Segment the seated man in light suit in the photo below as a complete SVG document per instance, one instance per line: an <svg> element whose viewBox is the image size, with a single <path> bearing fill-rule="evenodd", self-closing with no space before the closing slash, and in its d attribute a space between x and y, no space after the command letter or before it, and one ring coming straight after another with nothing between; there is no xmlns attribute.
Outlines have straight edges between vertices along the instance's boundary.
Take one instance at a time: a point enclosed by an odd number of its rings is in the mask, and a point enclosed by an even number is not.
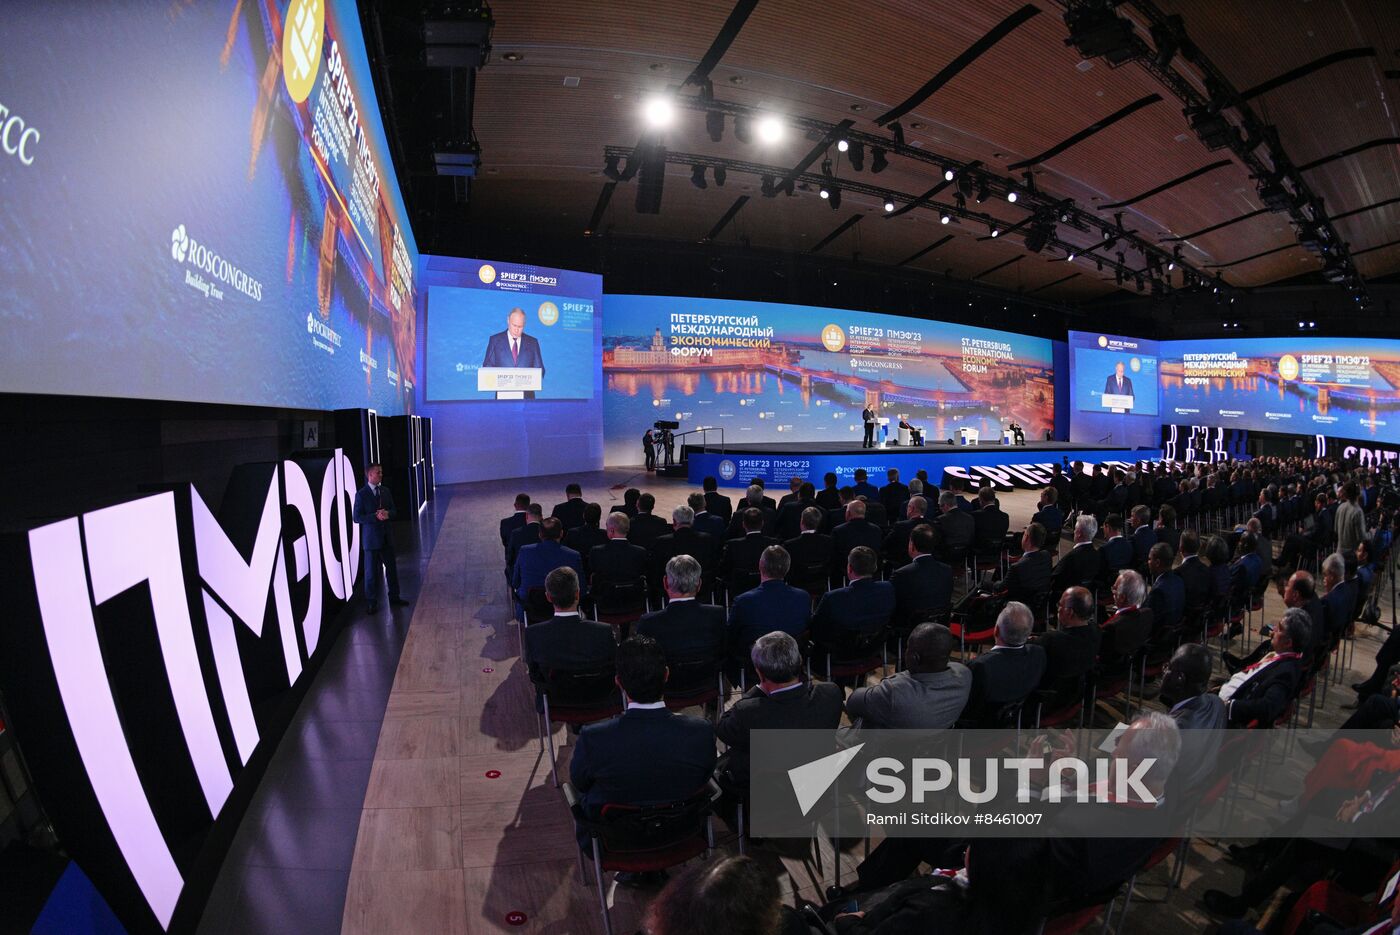
<svg viewBox="0 0 1400 935"><path fill-rule="evenodd" d="M558 567L569 567L575 571L581 582L581 591L586 597L586 587L581 556L577 552L562 545L563 531L562 523L556 517L547 517L540 522L540 542L521 548L512 571L512 586L517 598L517 620L525 620L524 610L530 588L543 586L549 573Z"/></svg>
<svg viewBox="0 0 1400 935"><path fill-rule="evenodd" d="M525 312L519 308L513 308L508 315L507 329L490 336L481 366L497 368L539 368L542 379L545 371L541 350L537 339L524 333L526 318ZM524 398L534 398L534 391L525 391Z"/></svg>
<svg viewBox="0 0 1400 935"><path fill-rule="evenodd" d="M944 729L952 726L966 705L972 685L972 676L967 666L949 660L958 640L945 625L922 622L910 634L905 654L908 670L885 679L875 685L856 688L846 701L846 711L853 719L861 718L863 727L878 728Z"/></svg>
<svg viewBox="0 0 1400 935"><path fill-rule="evenodd" d="M369 613L377 612L380 565L384 568L390 605L403 606L409 603L400 594L395 553L390 522L397 515L389 487L382 485L383 469L379 463L371 463L366 470L366 485L356 492L352 519L362 527L362 545L367 567L365 579Z"/></svg>

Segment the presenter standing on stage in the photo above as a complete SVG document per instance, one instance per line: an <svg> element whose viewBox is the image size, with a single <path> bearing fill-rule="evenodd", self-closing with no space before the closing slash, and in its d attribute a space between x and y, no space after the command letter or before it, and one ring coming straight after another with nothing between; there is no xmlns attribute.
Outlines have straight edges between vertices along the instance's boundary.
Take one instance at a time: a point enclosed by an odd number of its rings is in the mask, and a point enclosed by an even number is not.
<svg viewBox="0 0 1400 935"><path fill-rule="evenodd" d="M367 484L356 493L353 511L353 520L361 526L362 545L366 562L366 593L369 613L377 612L380 569L382 563L387 581L389 604L393 606L406 606L409 602L401 597L390 522L396 515L391 491L382 484L383 470L380 464L371 462L366 471Z"/></svg>
<svg viewBox="0 0 1400 935"><path fill-rule="evenodd" d="M540 370L542 379L545 371L541 350L537 339L524 333L526 314L521 308L514 308L509 312L506 330L490 336L481 367L526 368L536 368ZM524 395L528 399L534 398L534 391L526 391Z"/></svg>
<svg viewBox="0 0 1400 935"><path fill-rule="evenodd" d="M645 469L650 472L656 470L656 441L651 429L647 429L642 438L642 446L644 450L645 462Z"/></svg>
<svg viewBox="0 0 1400 935"><path fill-rule="evenodd" d="M867 406L862 410L862 417L864 424L864 435L863 448L870 448L874 447L874 433L876 425L876 415L872 409Z"/></svg>

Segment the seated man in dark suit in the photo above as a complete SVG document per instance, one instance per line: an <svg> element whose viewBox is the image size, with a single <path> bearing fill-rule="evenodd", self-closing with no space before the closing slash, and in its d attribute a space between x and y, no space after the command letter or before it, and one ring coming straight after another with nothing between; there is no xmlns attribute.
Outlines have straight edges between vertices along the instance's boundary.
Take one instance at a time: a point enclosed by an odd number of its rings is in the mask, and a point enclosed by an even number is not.
<svg viewBox="0 0 1400 935"><path fill-rule="evenodd" d="M717 480L712 476L706 476L702 481L702 487L707 511L714 514L727 523L733 514L733 505L731 499L727 496L719 493L717 489Z"/></svg>
<svg viewBox="0 0 1400 935"><path fill-rule="evenodd" d="M596 819L605 804L652 806L685 800L701 791L709 781L715 765L714 731L708 719L677 714L666 709L662 696L668 673L664 653L654 640L635 636L620 644L616 653L617 681L627 705L623 715L581 728L570 763L570 782L581 795L581 804L586 815ZM585 854L592 854L588 836L580 830L579 843Z"/></svg>
<svg viewBox="0 0 1400 935"><path fill-rule="evenodd" d="M895 468L888 468L887 473L887 484L879 490L878 500L885 507L886 515L892 519L903 514L905 510L904 504L908 501L911 495L909 487L899 480L899 471Z"/></svg>
<svg viewBox="0 0 1400 935"><path fill-rule="evenodd" d="M1159 507L1157 523L1153 531L1157 541L1171 546L1175 555L1178 550L1181 532L1177 527L1177 511L1171 504L1165 503Z"/></svg>
<svg viewBox="0 0 1400 935"><path fill-rule="evenodd" d="M927 500L921 496L912 496L906 505L906 517L893 525L885 536L881 551L882 557L891 568L899 568L909 561L908 553L909 535L917 525L927 525L931 522L925 515L927 508ZM936 539L938 534L934 526L929 526Z"/></svg>
<svg viewBox="0 0 1400 935"><path fill-rule="evenodd" d="M859 717L862 728L939 730L952 727L965 707L971 690L972 676L967 667L958 662L950 662L951 653L957 647L957 639L943 624L923 623L916 626L909 637L905 654L907 669L872 686L858 686L846 700L846 710L853 721Z"/></svg>
<svg viewBox="0 0 1400 935"><path fill-rule="evenodd" d="M1174 557L1173 547L1164 542L1157 542L1149 549L1148 570L1152 585L1143 605L1152 611L1154 622L1154 639L1173 632L1180 627L1185 612L1185 586L1179 575L1171 569Z"/></svg>
<svg viewBox="0 0 1400 935"><path fill-rule="evenodd" d="M500 536L503 549L508 547L511 534L517 529L522 528L528 521L526 512L530 502L530 496L524 493L516 495L514 502L514 512L500 521Z"/></svg>
<svg viewBox="0 0 1400 935"><path fill-rule="evenodd" d="M780 497L775 508L780 512L785 505L798 499L800 489L804 481L800 476L793 475L789 480L789 493Z"/></svg>
<svg viewBox="0 0 1400 935"><path fill-rule="evenodd" d="M600 526L602 512L600 504L590 502L585 505L583 524L566 532L564 539L565 546L579 553L583 561L584 581L588 581L592 573L589 562L592 549L608 541L608 535Z"/></svg>
<svg viewBox="0 0 1400 935"><path fill-rule="evenodd" d="M1058 629L1048 631L1030 641L1043 647L1046 657L1046 666L1038 687L1057 693L1047 704L1046 709L1052 711L1063 708L1082 697L1082 679L1092 670L1098 655L1101 634L1094 616L1093 595L1083 586L1071 586L1061 594L1057 606Z"/></svg>
<svg viewBox="0 0 1400 935"><path fill-rule="evenodd" d="M1105 541L1101 551L1103 562L1103 568L1107 582L1112 582L1119 571L1130 568L1133 562L1133 543L1123 535L1124 520L1119 514L1111 513L1104 518L1103 525Z"/></svg>
<svg viewBox="0 0 1400 935"><path fill-rule="evenodd" d="M708 658L719 659L723 654L725 643L725 613L722 607L700 603L696 598L701 584L701 566L695 558L682 554L671 558L666 564L663 579L665 591L669 601L664 608L644 615L637 623L635 634L653 639L660 645L669 661Z"/></svg>
<svg viewBox="0 0 1400 935"><path fill-rule="evenodd" d="M543 686L547 673L554 670L577 671L612 662L616 649L612 628L605 624L582 619L579 613L580 582L572 568L563 567L552 570L545 580L546 594L554 609L554 617L526 627L523 634L525 660L531 681L537 686Z"/></svg>
<svg viewBox="0 0 1400 935"><path fill-rule="evenodd" d="M562 522L566 532L583 524L585 506L580 485L576 483L571 483L566 486L566 500L554 506L551 516L558 519Z"/></svg>
<svg viewBox="0 0 1400 935"><path fill-rule="evenodd" d="M743 534L740 538L732 538L724 544L717 570L717 573L732 597L750 589L756 584L758 577L758 562L763 551L770 546L780 544L777 539L763 533L764 520L763 513L755 507L749 507L735 515L741 522Z"/></svg>
<svg viewBox="0 0 1400 935"><path fill-rule="evenodd" d="M758 510L762 519L761 529L765 536L772 536L776 527L776 511L764 503L771 499L764 497L762 487L755 484L747 488L745 497L740 503L730 522L728 529L728 538L732 540L747 534L743 523L744 514L749 508Z"/></svg>
<svg viewBox="0 0 1400 935"><path fill-rule="evenodd" d="M1047 593L1050 587L1053 569L1051 557L1042 547L1045 542L1045 530L1040 524L1032 522L1025 528L1022 538L1022 555L1010 568L1006 577L992 585L993 592L1006 594L1009 599L1032 606L1035 601Z"/></svg>
<svg viewBox="0 0 1400 935"><path fill-rule="evenodd" d="M940 558L952 564L962 564L962 559L972 547L975 531L975 521L971 513L961 509L958 505L960 499L956 493L950 490L940 492L938 503L940 512L936 525L940 535L941 545Z"/></svg>
<svg viewBox="0 0 1400 935"><path fill-rule="evenodd" d="M847 563L847 558L853 548L866 547L877 553L883 543L883 533L880 528L866 518L867 504L859 499L851 501L847 506L846 521L832 531L833 550L832 555L833 573L838 576Z"/></svg>
<svg viewBox="0 0 1400 935"><path fill-rule="evenodd" d="M608 541L591 549L587 560L590 572L600 587L606 582L629 585L646 576L648 568L648 554L645 549L628 541L630 519L621 512L609 513L606 530Z"/></svg>
<svg viewBox="0 0 1400 935"><path fill-rule="evenodd" d="M868 482L868 474L864 468L857 468L853 474L853 495L857 497L864 496L869 501L878 500L878 488Z"/></svg>
<svg viewBox="0 0 1400 935"><path fill-rule="evenodd" d="M1151 521L1151 511L1147 506L1140 504L1133 508L1131 516L1134 527L1131 538L1133 549L1132 567L1136 569L1145 569L1147 562L1149 549L1157 542L1156 533Z"/></svg>
<svg viewBox="0 0 1400 935"><path fill-rule="evenodd" d="M1065 517L1058 503L1059 492L1054 486L1048 486L1042 491L1039 499L1037 512L1032 516L1032 521L1041 524L1046 530L1047 535L1046 544L1052 553L1057 552Z"/></svg>
<svg viewBox="0 0 1400 935"><path fill-rule="evenodd" d="M1257 539L1251 532L1245 532L1239 538L1234 558L1229 567L1230 580L1229 591L1232 604L1236 607L1243 606L1250 598L1251 594L1263 573L1263 567L1257 551Z"/></svg>
<svg viewBox="0 0 1400 935"><path fill-rule="evenodd" d="M518 601L517 619L524 621L530 588L542 587L548 574L556 568L563 567L572 568L583 582L583 569L581 557L577 552L562 545L562 524L554 516L543 520L540 525L540 541L532 545L526 545L521 548L513 569L512 586ZM586 586L581 585L582 592L586 597L587 591Z"/></svg>
<svg viewBox="0 0 1400 935"><path fill-rule="evenodd" d="M693 512L694 516L692 525L695 531L707 534L710 538L715 551L716 560L723 542L727 539L728 520L708 510L705 496L700 493L692 493L687 498L687 504Z"/></svg>
<svg viewBox="0 0 1400 935"><path fill-rule="evenodd" d="M1355 619L1356 607L1357 585L1354 580L1347 580L1345 573L1345 557L1340 553L1333 552L1322 561L1322 574L1325 593L1323 603L1327 626L1326 636L1329 642L1335 642ZM1387 655L1384 644L1378 655Z"/></svg>
<svg viewBox="0 0 1400 935"><path fill-rule="evenodd" d="M823 477L824 485L822 490L817 492L815 496L818 506L825 510L838 509L841 505L836 473L828 472Z"/></svg>
<svg viewBox="0 0 1400 935"><path fill-rule="evenodd" d="M674 532L658 537L653 543L649 551L651 558L651 571L649 580L654 581L654 597L659 599L661 583L668 561L678 555L689 555L700 563L704 577L701 589L709 593L708 585L712 580L718 565L718 544L705 533L697 532L693 527L694 514L690 506L678 506L672 512Z"/></svg>
<svg viewBox="0 0 1400 935"><path fill-rule="evenodd" d="M1100 668L1112 674L1118 674L1133 656L1151 637L1154 627L1152 612L1142 606L1147 592L1145 581L1139 573L1129 568L1118 573L1112 588L1114 604L1113 611L1101 626L1102 638L1099 660Z"/></svg>
<svg viewBox="0 0 1400 935"><path fill-rule="evenodd" d="M850 551L847 561L846 572L850 585L830 591L819 600L811 625L811 635L815 642L830 645L841 637L843 633L869 633L888 626L895 607L895 594L893 584L874 578L878 570L878 557L874 549L867 546L857 546Z"/></svg>
<svg viewBox="0 0 1400 935"><path fill-rule="evenodd" d="M1211 573L1209 567L1199 558L1200 540L1199 534L1195 530L1187 529L1180 533L1180 543L1182 560L1176 571L1183 583L1185 598L1185 605L1188 611L1195 611L1203 608L1209 603L1211 595Z"/></svg>
<svg viewBox="0 0 1400 935"><path fill-rule="evenodd" d="M1083 512L1076 519L1073 534L1073 546L1053 568L1051 580L1051 593L1062 591L1073 586L1094 587L1101 574L1102 560L1098 550L1092 544L1097 531L1097 522L1091 513Z"/></svg>
<svg viewBox="0 0 1400 935"><path fill-rule="evenodd" d="M896 598L893 622L900 631L908 629L919 619L930 613L941 613L951 607L953 579L951 568L934 555L937 538L933 529L928 523L920 523L911 531L906 546L909 561L890 575Z"/></svg>
<svg viewBox="0 0 1400 935"><path fill-rule="evenodd" d="M775 522L775 536L781 540L786 540L798 535L800 528L800 516L805 509L817 506L813 484L803 481L799 486L795 497L780 506Z"/></svg>
<svg viewBox="0 0 1400 935"><path fill-rule="evenodd" d="M788 583L813 590L824 589L830 576L832 541L830 536L819 532L824 519L823 511L818 507L809 507L801 514L799 534L783 543L791 559Z"/></svg>
<svg viewBox="0 0 1400 935"><path fill-rule="evenodd" d="M1006 544L1006 536L1009 529L1009 516L999 508L994 488L985 485L978 493L978 508L972 515L974 522L974 549L981 554L1003 551Z"/></svg>
<svg viewBox="0 0 1400 935"><path fill-rule="evenodd" d="M1287 609L1274 628L1270 642L1264 643L1219 690L1219 697L1226 703L1229 725L1242 727L1256 722L1260 727L1271 727L1296 697L1306 673L1306 653L1311 637L1311 621L1306 611L1300 608Z"/></svg>
<svg viewBox="0 0 1400 935"><path fill-rule="evenodd" d="M1012 600L1001 611L995 624L995 644L992 649L976 657L969 666L972 673L972 689L962 720L979 727L994 727L999 712L1003 707L1026 698L1040 682L1046 666L1046 656L1043 647L1028 643L1034 621L1032 613L1026 605Z"/></svg>
<svg viewBox="0 0 1400 935"><path fill-rule="evenodd" d="M649 493L643 493L638 500L638 512L631 519L628 537L629 541L644 548L649 549L655 539L670 532L670 526L662 517L654 515L655 497Z"/></svg>
<svg viewBox="0 0 1400 935"><path fill-rule="evenodd" d="M513 578L513 571L519 551L525 546L538 542L542 517L542 505L535 503L531 503L526 506L525 522L511 532L506 548L506 572L508 579Z"/></svg>
<svg viewBox="0 0 1400 935"><path fill-rule="evenodd" d="M866 507L866 519L881 530L882 536L885 528L890 524L890 518L886 511L884 504L877 499L871 499L861 495L856 497L854 502L864 503Z"/></svg>
<svg viewBox="0 0 1400 935"><path fill-rule="evenodd" d="M766 486L763 477L754 477L751 482L751 487L758 487L760 496L758 506L762 509L776 513L777 506L772 497L766 495Z"/></svg>
<svg viewBox="0 0 1400 935"><path fill-rule="evenodd" d="M790 556L782 546L773 545L766 548L761 555L759 563L760 585L734 598L730 604L726 639L730 661L734 662L729 673L731 683L738 684L738 672L750 647L757 638L767 632L781 631L796 637L803 637L808 630L811 614L811 598L807 591L787 585L784 580L790 568Z"/></svg>
<svg viewBox="0 0 1400 935"><path fill-rule="evenodd" d="M728 749L716 771L722 784L744 796L749 785L750 731L758 729L812 729L833 730L838 726L842 711L842 689L833 683L802 680L804 662L797 642L790 633L777 631L758 636L748 655L760 679L721 718L715 732Z"/></svg>
<svg viewBox="0 0 1400 935"><path fill-rule="evenodd" d="M619 512L624 514L631 518L636 516L638 511L638 505L641 495L641 491L636 488L628 488L624 493L622 503L613 506L610 512Z"/></svg>

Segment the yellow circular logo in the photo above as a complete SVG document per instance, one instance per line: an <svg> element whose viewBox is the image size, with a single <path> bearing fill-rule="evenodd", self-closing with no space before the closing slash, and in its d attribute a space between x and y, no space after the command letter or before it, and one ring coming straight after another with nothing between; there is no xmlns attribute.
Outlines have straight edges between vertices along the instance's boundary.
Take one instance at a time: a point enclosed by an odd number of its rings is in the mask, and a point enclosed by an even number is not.
<svg viewBox="0 0 1400 935"><path fill-rule="evenodd" d="M496 278L496 272L493 266L489 264L483 264L479 269L478 275L482 283L489 284L493 282Z"/></svg>
<svg viewBox="0 0 1400 935"><path fill-rule="evenodd" d="M559 320L559 311L557 305L549 301L545 301L539 306L538 315L541 324L547 326L552 326Z"/></svg>
<svg viewBox="0 0 1400 935"><path fill-rule="evenodd" d="M1299 375L1300 369L1298 361L1293 355L1283 355L1279 361L1279 373L1282 379L1286 381L1291 381L1297 379Z"/></svg>
<svg viewBox="0 0 1400 935"><path fill-rule="evenodd" d="M1135 373L1140 372L1141 368L1141 363L1140 359L1136 357L1131 357L1129 363L1130 369Z"/></svg>
<svg viewBox="0 0 1400 935"><path fill-rule="evenodd" d="M323 0L290 0L283 26L282 56L284 80L287 91L294 102L301 103L308 99L319 70L324 32L324 19L325 13Z"/></svg>
<svg viewBox="0 0 1400 935"><path fill-rule="evenodd" d="M833 323L824 327L821 333L821 340L826 349L831 352L838 352L844 348L846 341L846 335L841 327Z"/></svg>
<svg viewBox="0 0 1400 935"><path fill-rule="evenodd" d="M1106 348L1108 344L1108 340L1106 336L1101 335L1098 339L1098 344L1100 348Z"/></svg>

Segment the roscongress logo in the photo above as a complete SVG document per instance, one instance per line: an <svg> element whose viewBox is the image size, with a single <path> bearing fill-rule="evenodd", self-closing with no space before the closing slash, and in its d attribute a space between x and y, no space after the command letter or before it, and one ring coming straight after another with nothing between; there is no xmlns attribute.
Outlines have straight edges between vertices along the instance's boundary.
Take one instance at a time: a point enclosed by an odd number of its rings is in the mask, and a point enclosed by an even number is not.
<svg viewBox="0 0 1400 935"><path fill-rule="evenodd" d="M284 22L282 52L284 81L288 92L294 103L302 103L308 98L318 73L324 32L324 8L322 0L291 0Z"/></svg>
<svg viewBox="0 0 1400 935"><path fill-rule="evenodd" d="M261 301L263 284L214 250L191 235L184 224L179 224L172 231L170 237L170 253L175 262L189 266L240 292L256 301ZM206 282L194 272L186 270L186 282L208 295L216 297L217 288Z"/></svg>

